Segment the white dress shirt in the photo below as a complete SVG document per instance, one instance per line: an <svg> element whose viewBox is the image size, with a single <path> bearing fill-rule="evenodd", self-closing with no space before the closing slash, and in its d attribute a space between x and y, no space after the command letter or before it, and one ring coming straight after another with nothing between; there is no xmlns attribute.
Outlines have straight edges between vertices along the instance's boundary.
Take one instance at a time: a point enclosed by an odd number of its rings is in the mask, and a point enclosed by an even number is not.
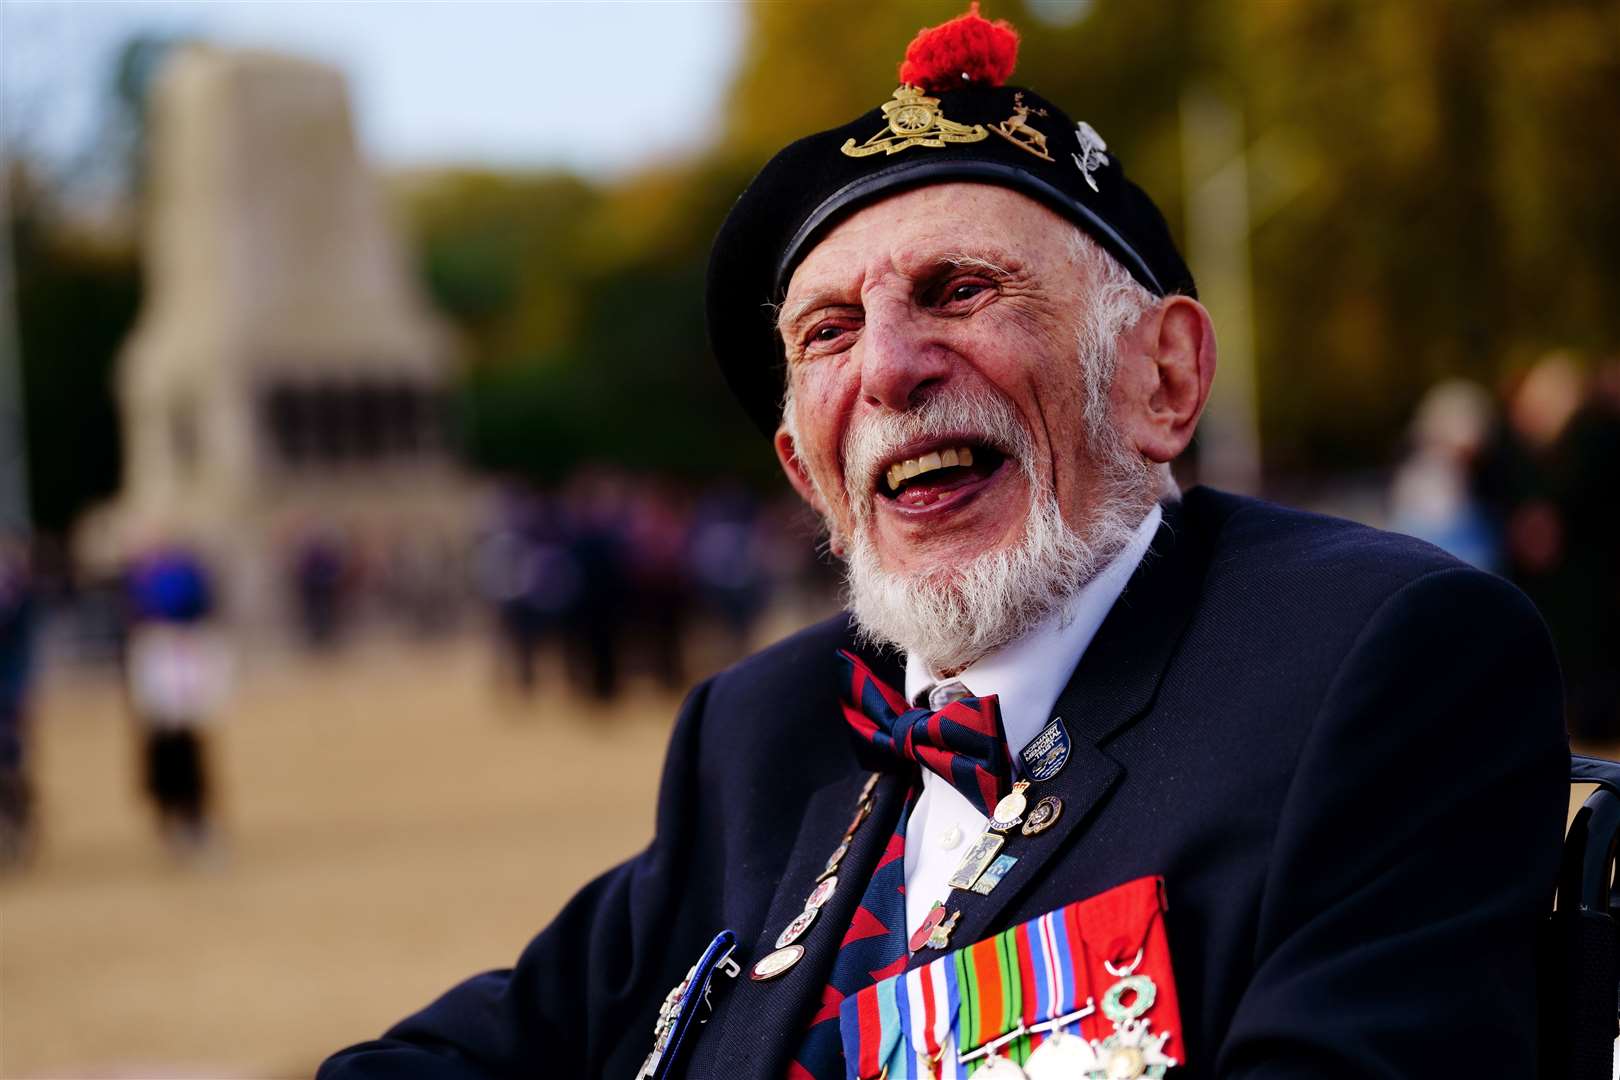
<svg viewBox="0 0 1620 1080"><path fill-rule="evenodd" d="M1012 760L1042 730L1080 658L1147 551L1163 515L1156 505L1138 526L1129 544L1079 591L1071 601L1032 632L977 661L948 680L930 671L918 657L907 656L905 693L909 701L922 705L934 690L936 698L966 696L950 684L960 682L974 696L997 695ZM983 831L989 821L946 780L927 768L922 769L922 791L909 817L904 860L908 935L914 933L936 901L949 902L947 882L968 845Z"/></svg>

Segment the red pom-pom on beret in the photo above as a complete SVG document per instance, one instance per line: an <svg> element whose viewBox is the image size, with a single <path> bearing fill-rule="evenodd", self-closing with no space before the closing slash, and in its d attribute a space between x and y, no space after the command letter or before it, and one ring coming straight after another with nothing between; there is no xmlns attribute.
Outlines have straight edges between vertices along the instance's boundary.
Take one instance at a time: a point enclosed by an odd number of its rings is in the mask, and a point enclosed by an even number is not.
<svg viewBox="0 0 1620 1080"><path fill-rule="evenodd" d="M978 14L978 1L974 0L968 12L937 26L921 30L911 42L899 69L900 82L929 91L944 91L972 84L1003 85L1014 71L1019 40L1017 30L1005 20L988 21Z"/></svg>

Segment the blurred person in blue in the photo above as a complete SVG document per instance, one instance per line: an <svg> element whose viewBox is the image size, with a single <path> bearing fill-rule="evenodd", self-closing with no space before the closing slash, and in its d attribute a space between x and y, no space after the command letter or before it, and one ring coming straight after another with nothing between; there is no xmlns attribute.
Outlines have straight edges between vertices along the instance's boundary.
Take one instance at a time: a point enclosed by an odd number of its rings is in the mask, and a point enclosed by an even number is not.
<svg viewBox="0 0 1620 1080"><path fill-rule="evenodd" d="M1554 654L1536 611L1514 587L1417 540L1202 488L1179 492L1169 467L1191 442L1215 372L1215 332L1161 214L1098 130L1010 78L1018 36L972 11L913 40L893 94L847 124L795 141L769 161L731 210L712 252L706 296L711 342L724 373L846 565L850 610L751 656L694 689L675 723L651 846L583 888L510 968L473 977L383 1035L329 1058L322 1080L551 1076L631 1078L1126 1077L1532 1076L1537 1053L1534 942L1559 857L1569 770Z"/></svg>
<svg viewBox="0 0 1620 1080"><path fill-rule="evenodd" d="M683 642L692 613L692 585L686 559L690 522L684 500L672 484L646 480L637 488L629 511L628 534L628 587L629 621L645 664L659 684L668 690L684 689L686 656Z"/></svg>
<svg viewBox="0 0 1620 1080"><path fill-rule="evenodd" d="M569 611L568 640L569 670L579 689L599 702L609 702L619 694L622 676L622 654L627 626L627 601L630 567L630 498L627 480L606 468L583 470L570 481L563 500L570 556L579 573L580 595Z"/></svg>
<svg viewBox="0 0 1620 1080"><path fill-rule="evenodd" d="M554 501L516 484L500 493L491 528L479 541L474 555L475 573L480 591L494 607L496 620L498 674L526 696L538 688L538 652L547 639L558 639L569 624L583 590L581 572L570 550L564 521Z"/></svg>
<svg viewBox="0 0 1620 1080"><path fill-rule="evenodd" d="M1422 539L1477 567L1494 572L1500 570L1500 538L1487 511L1476 496L1474 479L1478 459L1493 428L1494 405L1488 391L1467 379L1450 379L1432 386L1421 399L1410 427L1410 451L1395 471L1390 491L1390 528Z"/></svg>
<svg viewBox="0 0 1620 1080"><path fill-rule="evenodd" d="M690 542L690 561L699 592L707 608L719 616L731 649L738 656L746 649L753 628L769 599L770 569L765 560L765 538L757 502L748 492L735 488L720 488L704 494L695 511Z"/></svg>
<svg viewBox="0 0 1620 1080"><path fill-rule="evenodd" d="M213 626L217 600L211 576L201 556L182 545L165 545L136 560L127 574L131 624L127 639L125 664L128 698L142 735L145 789L152 801L164 841L177 858L190 858L214 851L213 792L206 731L225 704L231 681L231 658L222 634Z"/></svg>
<svg viewBox="0 0 1620 1080"><path fill-rule="evenodd" d="M294 541L288 573L304 642L314 651L325 651L337 646L344 627L350 591L356 575L354 547L343 530L332 525L318 524L305 530Z"/></svg>

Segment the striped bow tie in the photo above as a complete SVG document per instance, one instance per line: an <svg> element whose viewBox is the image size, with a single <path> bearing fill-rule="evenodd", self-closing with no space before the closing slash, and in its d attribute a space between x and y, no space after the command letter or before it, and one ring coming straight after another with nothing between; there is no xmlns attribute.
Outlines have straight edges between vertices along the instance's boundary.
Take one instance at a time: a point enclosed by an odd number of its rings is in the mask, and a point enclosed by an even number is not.
<svg viewBox="0 0 1620 1080"><path fill-rule="evenodd" d="M860 739L894 758L924 766L950 782L981 813L989 817L999 800L1011 790L1012 764L995 695L960 698L937 710L910 707L903 695L884 683L856 655L840 650L843 677L843 707L846 720Z"/></svg>

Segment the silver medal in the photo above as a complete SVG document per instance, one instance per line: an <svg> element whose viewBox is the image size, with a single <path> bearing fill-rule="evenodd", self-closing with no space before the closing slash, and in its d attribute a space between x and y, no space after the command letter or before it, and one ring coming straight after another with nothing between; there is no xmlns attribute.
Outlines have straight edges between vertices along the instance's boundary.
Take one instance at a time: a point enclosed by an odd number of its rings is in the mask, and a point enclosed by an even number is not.
<svg viewBox="0 0 1620 1080"><path fill-rule="evenodd" d="M1081 1036L1056 1032L1033 1051L1024 1067L1024 1071L1029 1080L1072 1080L1089 1075L1100 1067L1098 1056L1091 1042Z"/></svg>
<svg viewBox="0 0 1620 1080"><path fill-rule="evenodd" d="M789 923L776 940L776 949L784 949L800 939L815 920L819 912L819 907L807 907Z"/></svg>
<svg viewBox="0 0 1620 1080"><path fill-rule="evenodd" d="M989 1057L972 1075L978 1080L1026 1080L1028 1074L1011 1060L1001 1057Z"/></svg>

